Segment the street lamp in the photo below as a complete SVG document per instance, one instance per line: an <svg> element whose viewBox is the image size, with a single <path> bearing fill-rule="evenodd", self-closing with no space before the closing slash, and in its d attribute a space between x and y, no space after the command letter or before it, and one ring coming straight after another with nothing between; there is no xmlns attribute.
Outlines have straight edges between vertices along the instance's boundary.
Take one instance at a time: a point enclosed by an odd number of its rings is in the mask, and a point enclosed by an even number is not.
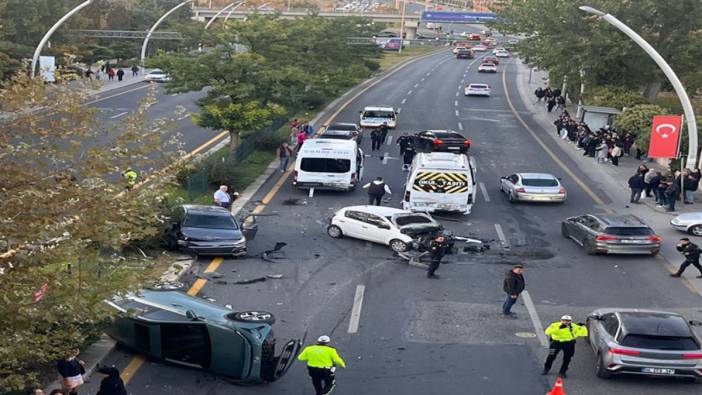
<svg viewBox="0 0 702 395"><path fill-rule="evenodd" d="M697 126L692 105L685 89L678 77L669 65L655 49L639 35L630 28L615 17L589 6L580 6L579 9L589 13L595 15L609 23L624 33L640 46L656 63L661 69L672 85L682 105L688 128L689 147L686 167L693 166L697 167L697 150L698 152Z"/></svg>
<svg viewBox="0 0 702 395"><path fill-rule="evenodd" d="M187 0L180 3L162 15L154 24L147 33L147 34L142 45L141 51L140 62L143 66L145 60L148 43L153 33L160 24L171 14L181 7L185 5L193 2L195 0Z"/></svg>
<svg viewBox="0 0 702 395"><path fill-rule="evenodd" d="M214 15L210 21L206 24L204 29L207 30L210 26L222 13L230 8L231 8L229 15L239 7L245 3L245 1L238 1L240 2L235 2L228 5L224 7Z"/></svg>

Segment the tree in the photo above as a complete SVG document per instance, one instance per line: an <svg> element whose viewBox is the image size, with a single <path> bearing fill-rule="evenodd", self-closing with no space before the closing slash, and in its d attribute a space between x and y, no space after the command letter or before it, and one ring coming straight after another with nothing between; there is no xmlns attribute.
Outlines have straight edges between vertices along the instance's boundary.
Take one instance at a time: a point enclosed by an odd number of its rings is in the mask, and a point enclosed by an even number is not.
<svg viewBox="0 0 702 395"><path fill-rule="evenodd" d="M617 29L596 17L579 10L577 2L561 0L514 0L498 13L507 22L495 27L507 33L524 33L528 37L516 46L517 50L532 64L551 71L552 79L567 75L569 81L575 85L580 82L579 69L585 70L587 86L618 85L637 90L643 88L646 98L652 103L665 78L658 67L641 48ZM687 88L692 94L700 88L700 71L695 62L702 54L702 45L690 38L699 38L702 27L702 4L697 0L681 0L673 2L663 2L655 0L593 0L589 4L596 8L611 13L645 38L671 65L681 78L688 83Z"/></svg>
<svg viewBox="0 0 702 395"><path fill-rule="evenodd" d="M640 92L630 90L624 87L618 86L603 86L599 87L596 87L587 91L584 98L584 103L588 105L611 107L617 108L621 110L625 107L629 107L634 105L645 104L646 102Z"/></svg>
<svg viewBox="0 0 702 395"><path fill-rule="evenodd" d="M636 145L645 149L649 146L650 136L650 131L653 117L657 115L667 115L668 111L664 108L656 105L646 104L640 104L628 108L623 112L617 116L616 123L617 128L623 131L633 133L636 137Z"/></svg>
<svg viewBox="0 0 702 395"><path fill-rule="evenodd" d="M143 280L151 263L140 255L129 254L130 245L138 240L159 234L162 220L154 209L161 199L152 186L125 192L120 174L127 167L138 169L145 178L153 168L159 169L171 163L179 148L164 131L156 132L146 116L153 97L148 99L117 128L104 128L96 111L84 105L86 88L69 85L45 85L42 81L20 74L0 85L0 101L3 105L3 115L0 119L0 166L4 170L0 182L0 313L8 318L0 328L0 386L4 391L17 390L36 384L45 367L54 376L53 362L73 347L96 335L109 314L102 301L137 286Z"/></svg>

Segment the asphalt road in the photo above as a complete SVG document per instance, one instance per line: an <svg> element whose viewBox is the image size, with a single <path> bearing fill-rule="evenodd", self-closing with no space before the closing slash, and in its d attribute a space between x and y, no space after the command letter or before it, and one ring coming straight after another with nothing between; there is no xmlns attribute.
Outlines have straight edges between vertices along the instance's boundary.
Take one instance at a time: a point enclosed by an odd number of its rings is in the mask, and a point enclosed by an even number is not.
<svg viewBox="0 0 702 395"><path fill-rule="evenodd" d="M545 326L567 313L580 322L595 307L640 307L680 311L692 318L700 319L700 296L687 290L680 282L671 283L661 261L647 257L589 256L560 235L560 221L567 216L603 210L594 204L593 194L609 203L604 192L594 188L584 189L550 157L518 121L507 102L508 94L517 112L532 128L537 128L516 89L514 61L506 58L497 74L478 75L476 61L454 59L448 51L410 64L361 95L336 117L339 122L357 122L359 110L365 105L382 104L400 108L398 128L390 133L392 140L367 159L365 181L379 175L384 177L394 193L386 205L399 207L404 181L395 140L403 131L449 128L460 131L474 140L470 153L477 163L477 179L484 187L470 216L440 216L440 221L455 233L493 239L494 248L487 254L453 256L438 271L442 279L429 281L422 270L394 259L387 247L350 239L330 239L325 232L327 219L339 208L367 202L363 189L348 193L318 192L310 199L306 192L293 189L288 179L260 217L260 230L249 246L252 257L283 241L285 258L269 263L257 258L225 260L218 270L226 281L252 278L267 274L283 274L285 278L248 285L207 284L200 293L221 305L232 304L235 310L266 309L277 315L276 332L280 341L309 332L308 340L327 333L346 361L348 368L339 372L337 394L545 394L556 377L539 375L547 351L535 335L538 325ZM304 366L297 363L281 381L266 385L239 387L208 374L148 361L135 373L128 386L132 394L313 394ZM690 382L627 377L601 381L594 376L594 356L583 340L579 342L566 385L567 393L580 395L619 394L687 394L700 389ZM568 192L568 201L561 205L510 204L498 191L499 177L518 171L550 172L561 177ZM523 297L514 309L519 319L504 319L500 314L503 274L516 262L525 264L528 293L534 304L535 315L528 314ZM358 332L348 334L349 318L358 285L365 287ZM491 98L467 98L461 92L467 82L487 82L494 90ZM558 145L544 142L586 186L598 184L568 160ZM124 369L134 355L119 349L106 360ZM277 176L267 182L249 210L274 186ZM85 388L88 394L98 386L96 379ZM371 155L369 138L363 141L363 149ZM211 260L201 259L197 264L202 271ZM384 165L379 156L391 156ZM506 236L500 241L497 228Z"/></svg>

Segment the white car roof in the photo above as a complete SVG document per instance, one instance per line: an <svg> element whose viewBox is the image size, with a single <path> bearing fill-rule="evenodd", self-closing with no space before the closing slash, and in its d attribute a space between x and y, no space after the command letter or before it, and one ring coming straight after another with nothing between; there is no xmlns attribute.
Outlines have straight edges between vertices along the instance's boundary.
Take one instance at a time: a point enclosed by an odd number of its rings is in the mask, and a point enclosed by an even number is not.
<svg viewBox="0 0 702 395"><path fill-rule="evenodd" d="M394 108L389 106L366 106L365 108L364 106L364 111L394 111Z"/></svg>
<svg viewBox="0 0 702 395"><path fill-rule="evenodd" d="M335 149L346 149L348 150L353 149L355 150L357 146L356 142L352 140L332 139L318 138L314 138L305 141L301 148L301 152L317 150L326 148Z"/></svg>
<svg viewBox="0 0 702 395"><path fill-rule="evenodd" d="M450 152L433 152L429 153L417 153L415 160L419 169L444 169L448 170L469 169L470 165L468 157L465 155L460 155Z"/></svg>
<svg viewBox="0 0 702 395"><path fill-rule="evenodd" d="M412 214L413 212L411 211L388 207L384 206L366 205L361 205L357 206L353 206L345 207L338 211L346 211L348 210L359 211L376 215L384 217L390 217L397 214Z"/></svg>
<svg viewBox="0 0 702 395"><path fill-rule="evenodd" d="M515 173L522 178L533 179L557 179L557 177L547 173Z"/></svg>

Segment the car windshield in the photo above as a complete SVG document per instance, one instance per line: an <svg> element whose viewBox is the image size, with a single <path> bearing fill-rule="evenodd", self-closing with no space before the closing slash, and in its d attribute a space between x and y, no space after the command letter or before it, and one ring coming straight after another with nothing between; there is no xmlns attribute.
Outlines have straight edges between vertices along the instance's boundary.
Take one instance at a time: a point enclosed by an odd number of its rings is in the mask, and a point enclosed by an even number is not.
<svg viewBox="0 0 702 395"><path fill-rule="evenodd" d="M348 159L320 158L303 158L301 162L301 170L307 172L334 173L346 173L350 171L351 161Z"/></svg>
<svg viewBox="0 0 702 395"><path fill-rule="evenodd" d="M623 236L648 236L654 234L653 230L647 227L609 227L605 229L605 233L612 235Z"/></svg>
<svg viewBox="0 0 702 395"><path fill-rule="evenodd" d="M543 187L553 187L558 186L558 183L556 179L547 179L537 178L531 179L526 178L522 179L522 185L526 186Z"/></svg>
<svg viewBox="0 0 702 395"><path fill-rule="evenodd" d="M440 139L459 139L464 140L465 138L461 135L457 133L453 132L434 132L435 136Z"/></svg>
<svg viewBox="0 0 702 395"><path fill-rule="evenodd" d="M323 133L321 137L323 138L332 139L342 139L346 140L354 138L353 137L353 135L344 131L328 131L324 133Z"/></svg>
<svg viewBox="0 0 702 395"><path fill-rule="evenodd" d="M236 223L232 217L228 215L216 215L198 214L188 213L183 222L183 227L218 229L236 229L238 228Z"/></svg>
<svg viewBox="0 0 702 395"><path fill-rule="evenodd" d="M395 222L399 227L407 226L422 225L427 224L431 224L434 222L425 216L419 215L407 214L409 215L403 215L395 217Z"/></svg>
<svg viewBox="0 0 702 395"><path fill-rule="evenodd" d="M355 125L347 124L333 124L328 127L328 130L332 131L355 131L356 129Z"/></svg>
<svg viewBox="0 0 702 395"><path fill-rule="evenodd" d="M624 337L621 342L622 346L645 349L666 350L697 350L699 347L695 340L691 337L658 336L631 334Z"/></svg>
<svg viewBox="0 0 702 395"><path fill-rule="evenodd" d="M391 119L395 117L395 115L393 111L365 111L363 115L364 118L386 118Z"/></svg>
<svg viewBox="0 0 702 395"><path fill-rule="evenodd" d="M155 69L156 70L152 70L149 74L165 74L165 72L161 70Z"/></svg>

